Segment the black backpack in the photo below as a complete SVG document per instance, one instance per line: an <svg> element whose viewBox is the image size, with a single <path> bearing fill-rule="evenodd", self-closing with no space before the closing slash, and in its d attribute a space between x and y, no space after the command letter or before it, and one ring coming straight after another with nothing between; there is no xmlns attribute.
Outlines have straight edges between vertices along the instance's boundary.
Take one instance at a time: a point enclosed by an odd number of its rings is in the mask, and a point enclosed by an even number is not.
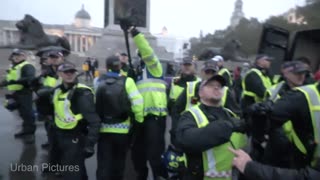
<svg viewBox="0 0 320 180"><path fill-rule="evenodd" d="M100 83L101 83L104 89L103 99L104 107L104 111L102 119L102 122L105 123L111 124L120 123L126 120L129 116L131 112L131 104L125 87L126 77L113 77L103 76L105 77L100 77L102 78Z"/></svg>

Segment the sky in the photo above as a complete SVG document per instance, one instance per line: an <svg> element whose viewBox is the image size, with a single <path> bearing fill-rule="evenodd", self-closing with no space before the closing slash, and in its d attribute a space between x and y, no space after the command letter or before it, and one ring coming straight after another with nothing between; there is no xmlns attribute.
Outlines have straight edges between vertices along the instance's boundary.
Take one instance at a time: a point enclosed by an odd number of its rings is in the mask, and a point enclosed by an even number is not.
<svg viewBox="0 0 320 180"><path fill-rule="evenodd" d="M234 9L234 4L236 0L150 0L150 31L154 34L159 33L164 26L166 26L170 35L181 37L198 37L201 29L204 34L211 33L217 30L226 28L230 23L231 16ZM91 16L93 26L99 27L103 27L104 17L104 0L0 0L1 4L0 9L0 20L18 20L23 18L25 14L30 14L40 20L40 22L48 24L71 24L77 11L81 9L82 3ZM243 11L246 18L255 17L262 21L273 15L277 15L282 14L292 7L304 5L305 0L243 0Z"/></svg>

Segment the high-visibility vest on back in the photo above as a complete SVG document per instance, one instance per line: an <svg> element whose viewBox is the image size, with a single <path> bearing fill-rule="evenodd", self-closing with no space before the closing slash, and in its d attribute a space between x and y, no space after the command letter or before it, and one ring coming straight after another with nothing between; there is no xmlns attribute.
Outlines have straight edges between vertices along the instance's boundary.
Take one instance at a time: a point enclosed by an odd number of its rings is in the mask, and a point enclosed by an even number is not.
<svg viewBox="0 0 320 180"><path fill-rule="evenodd" d="M43 83L42 82L43 86L48 87L56 87L57 85L58 80L54 77L48 76L46 76L45 78L44 76Z"/></svg>
<svg viewBox="0 0 320 180"><path fill-rule="evenodd" d="M25 65L30 64L26 61L23 62L17 65L10 68L8 73L6 77L6 81L15 81L20 79L21 77L21 70ZM10 84L12 85L8 85L7 88L10 91L18 91L23 89L24 87L23 85L19 84Z"/></svg>
<svg viewBox="0 0 320 180"><path fill-rule="evenodd" d="M242 88L243 90L242 95L242 99L244 96L248 96L254 98L255 102L255 103L264 101L263 100L263 98L258 97L258 95L254 93L256 92L252 92L248 90L247 91L245 80L246 82L246 77L251 73L255 73L259 76L262 81L263 84L266 89L270 88L272 85L270 78L263 75L261 71L255 68L252 68L252 69L248 71L242 81Z"/></svg>
<svg viewBox="0 0 320 180"><path fill-rule="evenodd" d="M223 68L219 70L218 74L222 76L223 74L227 73L229 79L227 80L226 78L226 81L230 81L228 83L230 86L231 87L233 83L232 80L232 78L230 72L227 68Z"/></svg>
<svg viewBox="0 0 320 180"><path fill-rule="evenodd" d="M143 61L147 67L144 67L142 74L137 77L137 82L136 84L139 91L143 97L144 101L144 116L150 115L161 116L167 116L167 96L166 92L167 84L164 80L163 69L161 64L158 58L157 58L148 42L145 38L143 34L137 34L133 39L139 50L141 57Z"/></svg>
<svg viewBox="0 0 320 180"><path fill-rule="evenodd" d="M174 100L175 102L181 94L185 88L177 85L176 86L175 81L176 81L181 77L175 77L177 78L173 78L171 84L170 94L169 95L170 99ZM199 78L195 79L197 80L186 82L187 83L186 88L188 85L188 83L195 82L199 82L202 80Z"/></svg>
<svg viewBox="0 0 320 180"><path fill-rule="evenodd" d="M180 78L181 77L176 77L172 79L170 92L169 94L169 98L172 100L176 101L181 93L183 92L184 88L184 87L179 86L175 84L177 80L178 81Z"/></svg>

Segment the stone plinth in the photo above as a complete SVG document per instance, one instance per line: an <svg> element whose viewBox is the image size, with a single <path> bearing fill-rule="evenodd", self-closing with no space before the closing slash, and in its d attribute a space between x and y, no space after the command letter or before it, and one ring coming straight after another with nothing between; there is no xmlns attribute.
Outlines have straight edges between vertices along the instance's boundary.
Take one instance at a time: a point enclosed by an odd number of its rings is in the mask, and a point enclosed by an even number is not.
<svg viewBox="0 0 320 180"><path fill-rule="evenodd" d="M166 51L164 47L160 47L157 45L156 38L150 34L149 30L150 24L150 0L134 0L140 3L145 4L145 7L132 7L131 0L121 0L124 5L123 5L122 9L128 9L132 10L128 12L120 12L118 5L115 0L105 0L105 27L103 35L96 43L96 44L87 51L86 56L93 56L97 57L100 61L106 59L107 56L113 55L118 52L127 52L125 44L125 40L123 32L120 27L116 22L116 16L120 15L125 16L132 15L132 13L136 13L137 16L141 17L145 16L145 27L137 27L145 36L154 50L156 55L161 59L173 59L173 54ZM136 49L137 49L132 40L131 35L129 35L131 56L134 57L136 56ZM139 12L139 8L145 8L147 9ZM136 9L138 11L133 11L132 9Z"/></svg>

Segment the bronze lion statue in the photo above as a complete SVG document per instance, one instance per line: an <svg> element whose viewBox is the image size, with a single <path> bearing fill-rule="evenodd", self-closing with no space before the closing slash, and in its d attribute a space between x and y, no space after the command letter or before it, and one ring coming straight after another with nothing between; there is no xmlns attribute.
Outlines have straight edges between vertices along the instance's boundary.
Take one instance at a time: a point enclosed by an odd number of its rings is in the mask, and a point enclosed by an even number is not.
<svg viewBox="0 0 320 180"><path fill-rule="evenodd" d="M42 25L37 19L32 16L28 14L26 14L23 19L17 22L16 25L20 33L20 39L18 44L12 44L5 47L10 48L15 48L28 49L32 50L37 49L44 47L51 46L60 46L70 51L70 45L66 37L61 37L53 35L47 35L44 31Z"/></svg>

